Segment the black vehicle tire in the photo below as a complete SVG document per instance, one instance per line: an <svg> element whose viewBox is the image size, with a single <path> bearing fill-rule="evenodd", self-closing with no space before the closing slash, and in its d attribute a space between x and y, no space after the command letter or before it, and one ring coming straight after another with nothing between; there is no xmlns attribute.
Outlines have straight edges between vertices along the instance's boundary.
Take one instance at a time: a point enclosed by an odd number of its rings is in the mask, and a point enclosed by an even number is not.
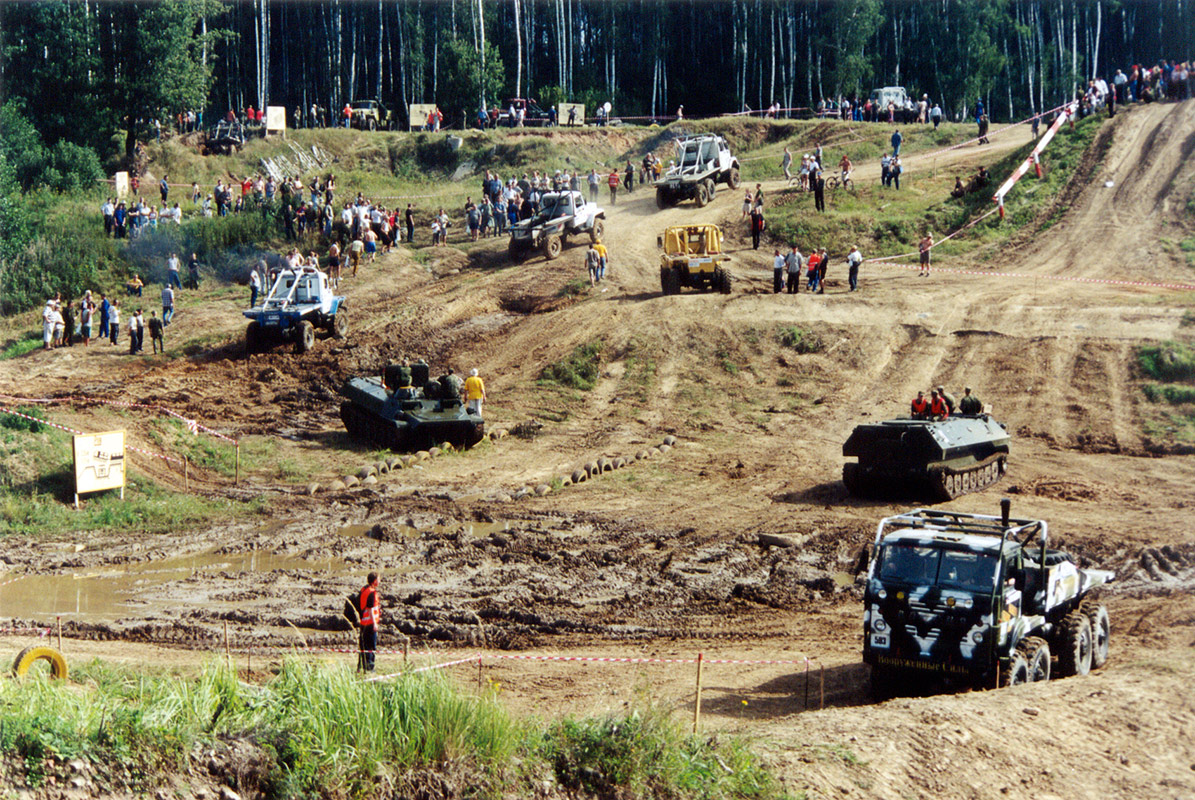
<svg viewBox="0 0 1195 800"><path fill-rule="evenodd" d="M349 328L346 312L342 310L338 310L336 314L333 315L331 323L329 327L334 338L342 340L346 338Z"/></svg>
<svg viewBox="0 0 1195 800"><path fill-rule="evenodd" d="M254 320L248 324L246 331L246 351L249 353L255 353L260 352L263 347L263 341L264 335L258 322Z"/></svg>
<svg viewBox="0 0 1195 800"><path fill-rule="evenodd" d="M590 230L590 238L592 243L601 243L604 232L604 220L599 218L595 220Z"/></svg>
<svg viewBox="0 0 1195 800"><path fill-rule="evenodd" d="M1030 682L1028 661L1019 647L1012 652L1008 668L1000 675L1000 686L1005 687L1019 685Z"/></svg>
<svg viewBox="0 0 1195 800"><path fill-rule="evenodd" d="M741 179L740 172L738 167L732 167L729 172L727 180L727 184L731 190L738 189L741 184Z"/></svg>
<svg viewBox="0 0 1195 800"><path fill-rule="evenodd" d="M713 286L715 290L722 294L731 294L731 282L729 274L724 268L715 268Z"/></svg>
<svg viewBox="0 0 1195 800"><path fill-rule="evenodd" d="M843 465L842 479L845 486L849 493L856 496L861 494L862 486L859 479L859 464L854 462L848 462Z"/></svg>
<svg viewBox="0 0 1195 800"><path fill-rule="evenodd" d="M876 666L872 666L870 672L870 694L875 702L882 702L893 698L899 693L898 680L897 676L891 672Z"/></svg>
<svg viewBox="0 0 1195 800"><path fill-rule="evenodd" d="M371 117L368 121L368 130L372 132L377 130L377 120Z"/></svg>
<svg viewBox="0 0 1195 800"><path fill-rule="evenodd" d="M697 185L695 196L697 206L700 208L708 205L710 199L706 184L703 182Z"/></svg>
<svg viewBox="0 0 1195 800"><path fill-rule="evenodd" d="M1104 666L1108 660L1109 650L1110 626L1109 616L1106 608L1103 604L1087 601L1080 606L1080 610L1086 615L1090 623L1092 637L1091 660L1091 669L1098 669Z"/></svg>
<svg viewBox="0 0 1195 800"><path fill-rule="evenodd" d="M662 266L660 271L661 283L663 294L668 295L680 294L680 282L679 275L676 269Z"/></svg>
<svg viewBox="0 0 1195 800"><path fill-rule="evenodd" d="M712 178L708 178L706 181L708 195L711 202L715 198L716 192L716 181Z"/></svg>
<svg viewBox="0 0 1195 800"><path fill-rule="evenodd" d="M663 210L668 208L673 204L671 203L670 192L665 188L661 187L657 188L656 197L656 203L658 208Z"/></svg>
<svg viewBox="0 0 1195 800"><path fill-rule="evenodd" d="M1051 657L1048 643L1042 637L1032 636L1024 639L1017 647L1022 649L1027 662L1030 682L1045 682L1050 679L1051 671Z"/></svg>
<svg viewBox="0 0 1195 800"><path fill-rule="evenodd" d="M1065 677L1086 675L1090 672L1092 661L1092 631L1090 619L1079 608L1070 612L1063 620L1059 628L1056 644L1058 655L1060 672Z"/></svg>
<svg viewBox="0 0 1195 800"><path fill-rule="evenodd" d="M545 257L549 260L553 260L561 255L562 247L561 237L555 234L551 234L545 238L543 248Z"/></svg>
<svg viewBox="0 0 1195 800"><path fill-rule="evenodd" d="M508 245L508 253L512 261L518 263L522 263L529 256L529 250L512 238Z"/></svg>
<svg viewBox="0 0 1195 800"><path fill-rule="evenodd" d="M295 344L296 352L301 353L305 353L309 351L314 347L315 341L315 328L308 320L302 320L298 326L295 335Z"/></svg>

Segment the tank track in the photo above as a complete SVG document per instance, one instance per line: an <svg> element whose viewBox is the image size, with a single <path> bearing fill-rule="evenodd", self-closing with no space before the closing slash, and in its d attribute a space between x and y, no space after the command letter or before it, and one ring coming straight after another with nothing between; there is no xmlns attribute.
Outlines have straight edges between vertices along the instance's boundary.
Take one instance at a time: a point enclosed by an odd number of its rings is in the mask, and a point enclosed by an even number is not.
<svg viewBox="0 0 1195 800"><path fill-rule="evenodd" d="M465 426L454 425L449 432L428 432L421 436L412 436L389 420L375 415L350 401L341 404L340 416L349 434L355 438L371 442L381 447L395 451L402 451L435 446L444 441L450 442L455 448L466 449L480 442L484 434L484 425L474 425L465 430Z"/></svg>
<svg viewBox="0 0 1195 800"><path fill-rule="evenodd" d="M1006 469L1007 453L997 453L982 461L968 467L956 470L948 467L932 467L922 478L913 480L903 477L863 474L857 463L845 463L843 469L843 481L852 496L871 497L898 494L921 494L932 497L939 502L948 501L964 494L981 490L999 481Z"/></svg>

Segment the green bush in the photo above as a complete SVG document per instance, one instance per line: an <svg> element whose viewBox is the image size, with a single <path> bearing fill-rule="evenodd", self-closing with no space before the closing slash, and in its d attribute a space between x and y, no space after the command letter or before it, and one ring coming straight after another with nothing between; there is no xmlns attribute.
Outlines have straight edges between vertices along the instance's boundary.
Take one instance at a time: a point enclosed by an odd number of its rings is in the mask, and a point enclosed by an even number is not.
<svg viewBox="0 0 1195 800"><path fill-rule="evenodd" d="M1195 380L1195 348L1188 344L1179 342L1165 342L1159 345L1141 347L1138 352L1138 361L1142 370L1146 375L1159 381L1170 382Z"/></svg>
<svg viewBox="0 0 1195 800"><path fill-rule="evenodd" d="M1146 384L1143 388L1144 393L1150 402L1164 402L1174 405L1195 404L1195 387L1172 384Z"/></svg>
<svg viewBox="0 0 1195 800"><path fill-rule="evenodd" d="M781 327L777 337L781 344L792 349L801 354L807 354L820 352L826 347L820 335L815 332L794 326Z"/></svg>
<svg viewBox="0 0 1195 800"><path fill-rule="evenodd" d="M18 431L27 431L31 433L39 433L44 429L45 425L37 420L45 420L39 408L19 407L17 411L30 417L38 418L34 420L8 413L0 414L0 427Z"/></svg>
<svg viewBox="0 0 1195 800"><path fill-rule="evenodd" d="M565 360L546 366L541 373L541 380L555 383L583 391L588 391L594 388L600 372L602 343L599 339L577 347Z"/></svg>

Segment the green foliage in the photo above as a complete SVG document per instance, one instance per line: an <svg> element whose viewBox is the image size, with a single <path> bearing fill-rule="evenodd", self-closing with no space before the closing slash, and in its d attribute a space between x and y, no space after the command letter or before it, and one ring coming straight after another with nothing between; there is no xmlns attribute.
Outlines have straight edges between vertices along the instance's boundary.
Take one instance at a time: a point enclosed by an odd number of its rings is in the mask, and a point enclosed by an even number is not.
<svg viewBox="0 0 1195 800"><path fill-rule="evenodd" d="M600 372L603 343L599 340L593 340L574 349L568 358L547 366L542 370L540 380L583 391L593 390Z"/></svg>
<svg viewBox="0 0 1195 800"><path fill-rule="evenodd" d="M38 349L43 345L42 333L38 330L31 330L7 343L0 351L0 360L18 358Z"/></svg>
<svg viewBox="0 0 1195 800"><path fill-rule="evenodd" d="M1189 344L1180 342L1166 342L1159 345L1141 347L1138 351L1138 363L1145 374L1154 379L1168 382L1189 381L1195 380L1195 347Z"/></svg>
<svg viewBox="0 0 1195 800"><path fill-rule="evenodd" d="M1155 384L1151 383L1143 385L1143 392L1150 402L1164 402L1174 405L1195 404L1195 387L1178 384Z"/></svg>
<svg viewBox="0 0 1195 800"><path fill-rule="evenodd" d="M820 352L825 349L825 343L821 336L816 332L796 326L786 326L779 329L777 336L779 341L783 346L788 347L801 354L807 354Z"/></svg>
<svg viewBox="0 0 1195 800"><path fill-rule="evenodd" d="M831 70L834 82L834 95L844 94L866 95L873 70L872 62L867 53L867 46L883 20L879 0L838 0L830 9L831 25L834 47L827 50L834 60Z"/></svg>
<svg viewBox="0 0 1195 800"><path fill-rule="evenodd" d="M58 140L50 147L45 146L38 131L22 112L19 102L11 100L0 106L0 159L11 165L13 178L26 192L38 186L59 192L91 188L102 175L98 156L94 150L65 140Z"/></svg>
<svg viewBox="0 0 1195 800"><path fill-rule="evenodd" d="M0 413L0 427L15 431L24 431L32 433L40 433L45 427L39 420L45 420L40 408L26 407L19 407L15 410L26 416L19 416L8 413ZM36 420L27 419L26 417L36 417Z"/></svg>
<svg viewBox="0 0 1195 800"><path fill-rule="evenodd" d="M484 101L487 108L502 101L501 95L505 80L505 69L498 49L491 42L485 46L484 69L481 55L473 44L462 38L449 41L441 45L441 57L445 66L445 72L442 79L447 91L440 96L447 123L460 119L471 120Z"/></svg>

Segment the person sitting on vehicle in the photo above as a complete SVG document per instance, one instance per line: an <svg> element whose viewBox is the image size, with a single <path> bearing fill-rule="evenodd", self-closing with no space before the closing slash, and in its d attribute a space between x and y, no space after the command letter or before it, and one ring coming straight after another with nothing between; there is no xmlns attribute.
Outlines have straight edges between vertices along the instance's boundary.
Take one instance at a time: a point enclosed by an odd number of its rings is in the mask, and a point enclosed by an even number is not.
<svg viewBox="0 0 1195 800"><path fill-rule="evenodd" d="M930 409L930 416L935 420L943 420L949 417L950 413L949 407L944 398L940 396L938 389L931 390Z"/></svg>
<svg viewBox="0 0 1195 800"><path fill-rule="evenodd" d="M917 396L911 403L911 415L913 419L926 419L929 411L929 403L924 396L924 391L918 391Z"/></svg>
<svg viewBox="0 0 1195 800"><path fill-rule="evenodd" d="M982 405L978 398L973 395L971 387L964 387L964 395L959 402L959 413L966 415L977 415L981 413L982 409Z"/></svg>

